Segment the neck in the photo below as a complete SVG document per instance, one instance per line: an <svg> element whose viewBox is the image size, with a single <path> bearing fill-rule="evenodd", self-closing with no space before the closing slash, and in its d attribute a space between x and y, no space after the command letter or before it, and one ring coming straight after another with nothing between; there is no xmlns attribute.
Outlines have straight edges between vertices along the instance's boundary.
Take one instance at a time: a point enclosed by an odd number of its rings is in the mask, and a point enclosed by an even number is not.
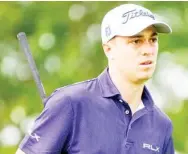
<svg viewBox="0 0 188 154"><path fill-rule="evenodd" d="M119 91L122 97L129 105L133 113L135 113L134 112L140 103L141 102L141 98L144 86L144 83L135 83L128 80L127 78L117 71L113 70L109 68L109 73L112 80L114 84Z"/></svg>

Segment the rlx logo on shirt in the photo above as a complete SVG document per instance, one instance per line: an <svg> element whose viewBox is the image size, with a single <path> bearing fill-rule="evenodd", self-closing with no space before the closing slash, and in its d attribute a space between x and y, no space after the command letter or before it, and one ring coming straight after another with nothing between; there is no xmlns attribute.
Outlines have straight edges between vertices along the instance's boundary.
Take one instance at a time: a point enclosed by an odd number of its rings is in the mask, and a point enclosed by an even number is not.
<svg viewBox="0 0 188 154"><path fill-rule="evenodd" d="M159 152L160 152L160 147L151 145L152 144L143 143L143 147L144 149L148 149L152 151Z"/></svg>

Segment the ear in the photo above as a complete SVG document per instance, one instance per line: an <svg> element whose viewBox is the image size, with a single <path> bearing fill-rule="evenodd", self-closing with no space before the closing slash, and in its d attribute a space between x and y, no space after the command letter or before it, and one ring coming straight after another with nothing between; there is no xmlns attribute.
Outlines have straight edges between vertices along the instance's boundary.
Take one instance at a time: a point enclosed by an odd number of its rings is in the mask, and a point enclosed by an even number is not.
<svg viewBox="0 0 188 154"><path fill-rule="evenodd" d="M103 44L102 46L105 54L108 59L109 59L111 54L110 50L111 52L111 47L109 43L105 43L107 44Z"/></svg>
<svg viewBox="0 0 188 154"><path fill-rule="evenodd" d="M110 51L110 47L109 44L103 44L102 47L103 45L103 49L106 55L106 52L109 52Z"/></svg>

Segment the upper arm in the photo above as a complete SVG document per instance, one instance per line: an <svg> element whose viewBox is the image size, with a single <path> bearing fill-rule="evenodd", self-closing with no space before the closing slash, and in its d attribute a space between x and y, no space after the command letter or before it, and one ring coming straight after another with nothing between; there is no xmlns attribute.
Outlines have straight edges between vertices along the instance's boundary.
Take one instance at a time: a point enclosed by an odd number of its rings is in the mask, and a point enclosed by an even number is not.
<svg viewBox="0 0 188 154"><path fill-rule="evenodd" d="M164 151L164 154L174 154L174 148L172 136L171 136L168 141Z"/></svg>
<svg viewBox="0 0 188 154"><path fill-rule="evenodd" d="M33 154L41 152L46 153L61 153L62 149L69 145L69 137L71 133L72 124L73 120L73 112L71 103L68 97L63 96L61 92L57 92L52 96L50 97L46 103L45 107L42 112L37 119L36 119L30 135L29 134L25 136L25 137L20 145L20 149L26 153L31 153Z"/></svg>
<svg viewBox="0 0 188 154"><path fill-rule="evenodd" d="M165 142L164 143L164 149L163 152L164 150L163 154L174 154L175 152L174 151L174 147L172 135L173 129L171 122L170 125L168 127L166 134Z"/></svg>

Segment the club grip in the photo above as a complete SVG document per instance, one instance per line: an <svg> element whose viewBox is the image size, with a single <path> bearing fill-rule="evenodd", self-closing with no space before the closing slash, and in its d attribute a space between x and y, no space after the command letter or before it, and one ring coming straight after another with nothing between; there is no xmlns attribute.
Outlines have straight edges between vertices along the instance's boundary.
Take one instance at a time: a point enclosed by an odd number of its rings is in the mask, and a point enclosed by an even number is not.
<svg viewBox="0 0 188 154"><path fill-rule="evenodd" d="M44 104L46 97L46 96L44 88L40 78L39 74L37 70L37 68L32 56L29 46L29 43L28 45L26 34L23 32L19 32L21 33L18 33L17 37L19 41L21 47L24 52L25 55L29 64L29 66L31 70L32 74L36 84L41 98Z"/></svg>

